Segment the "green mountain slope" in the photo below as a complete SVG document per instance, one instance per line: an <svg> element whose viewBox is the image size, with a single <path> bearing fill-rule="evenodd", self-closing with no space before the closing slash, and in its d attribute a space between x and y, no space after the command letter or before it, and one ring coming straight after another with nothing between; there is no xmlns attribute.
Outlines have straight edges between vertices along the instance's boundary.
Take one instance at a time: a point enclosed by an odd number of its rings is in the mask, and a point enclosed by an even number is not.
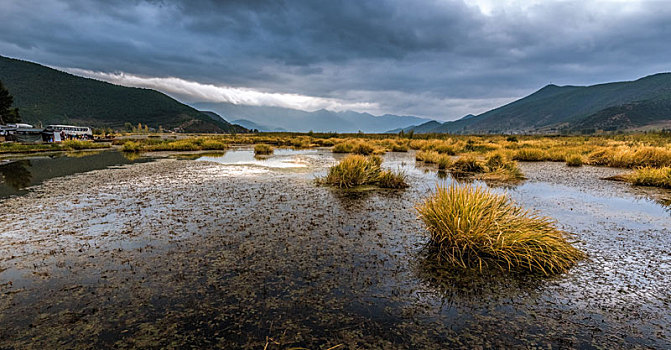
<svg viewBox="0 0 671 350"><path fill-rule="evenodd" d="M14 106L19 107L22 118L25 122L33 124L76 124L97 127L106 127L121 128L127 122L134 125L140 123L155 127L162 126L167 129L177 128L189 132L228 132L232 130L232 125L222 119L216 120L155 90L125 87L73 75L33 63L0 56L0 79L14 97Z"/></svg>
<svg viewBox="0 0 671 350"><path fill-rule="evenodd" d="M610 131L630 129L636 129L648 127L667 128L671 127L671 98L661 98L650 100L637 102L606 108L579 121L569 124L567 130L577 132L593 132L597 130Z"/></svg>
<svg viewBox="0 0 671 350"><path fill-rule="evenodd" d="M582 130L610 128L609 131L663 122L671 118L668 112L671 99L671 73L661 73L642 78L635 81L609 83L583 87L549 85L526 97L474 117L446 123L437 128L432 132L473 133L536 132L576 131ZM626 110L630 111L626 115L633 119L629 122L604 124L603 120L611 119Z"/></svg>

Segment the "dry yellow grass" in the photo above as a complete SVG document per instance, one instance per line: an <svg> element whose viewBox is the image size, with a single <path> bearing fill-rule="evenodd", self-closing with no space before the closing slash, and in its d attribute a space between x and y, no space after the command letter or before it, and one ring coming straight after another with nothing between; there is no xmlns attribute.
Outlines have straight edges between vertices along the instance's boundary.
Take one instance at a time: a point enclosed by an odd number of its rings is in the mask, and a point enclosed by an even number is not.
<svg viewBox="0 0 671 350"><path fill-rule="evenodd" d="M654 167L637 168L633 173L621 176L627 181L635 185L646 186L651 186L665 188L671 188L671 167L654 168Z"/></svg>
<svg viewBox="0 0 671 350"><path fill-rule="evenodd" d="M578 167L582 166L584 164L584 160L582 156L578 154L573 154L566 157L566 162L567 166Z"/></svg>
<svg viewBox="0 0 671 350"><path fill-rule="evenodd" d="M446 135L414 135L410 138L401 135L331 134L261 133L263 134L247 134L212 136L196 136L184 139L135 139L124 148L140 151L185 151L210 149L214 150L227 148L229 144L266 144L278 147L306 148L318 146L333 146L333 153L350 153L366 155L383 153L387 151L403 152L409 149L417 150L417 160L446 167L446 160L439 155L473 156L482 158L493 151L503 154L509 159L521 161L544 161L565 162L575 164L578 156L582 157L582 164L628 168L671 166L671 133L656 133L601 136L563 136L559 137L539 136L515 136L507 137L498 135L484 136ZM123 145L128 139L115 140L116 145ZM572 156L571 162L566 161Z"/></svg>
<svg viewBox="0 0 671 350"><path fill-rule="evenodd" d="M495 182L512 182L524 179L524 176L522 172L518 167L516 162L509 159L505 153L500 151L496 151L488 154L484 166L485 172L477 176L478 179Z"/></svg>
<svg viewBox="0 0 671 350"><path fill-rule="evenodd" d="M267 144L256 144L254 147L254 154L257 155L267 155L272 154L274 150L273 147Z"/></svg>
<svg viewBox="0 0 671 350"><path fill-rule="evenodd" d="M523 209L513 203L507 196L493 193L481 187L454 185L448 187L438 186L435 192L422 202L416 208L430 235L431 243L439 249L439 258L445 262L463 268L474 268L480 270L490 267L496 267L511 271L524 271L548 275L567 271L574 264L583 257L583 253L571 245L565 233L559 230L551 219Z"/></svg>
<svg viewBox="0 0 671 350"><path fill-rule="evenodd" d="M365 185L375 185L385 188L404 188L408 186L406 182L406 175L401 172L396 172L381 169L382 158L378 156L371 156L367 157L360 155L348 155L336 165L332 166L329 170L327 176L318 180L319 183L326 184L342 188L350 188Z"/></svg>

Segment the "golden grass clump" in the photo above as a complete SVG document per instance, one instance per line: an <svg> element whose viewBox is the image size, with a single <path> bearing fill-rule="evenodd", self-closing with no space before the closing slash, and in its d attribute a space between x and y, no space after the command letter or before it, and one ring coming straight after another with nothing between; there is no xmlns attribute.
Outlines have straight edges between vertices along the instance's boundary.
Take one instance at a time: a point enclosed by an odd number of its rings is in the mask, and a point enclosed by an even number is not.
<svg viewBox="0 0 671 350"><path fill-rule="evenodd" d="M655 167L645 167L636 169L633 173L622 176L625 180L635 185L646 186L651 186L665 188L671 188L671 167L653 168Z"/></svg>
<svg viewBox="0 0 671 350"><path fill-rule="evenodd" d="M568 166L575 167L579 167L583 165L584 164L584 160L582 156L578 154L573 154L566 157L566 165Z"/></svg>
<svg viewBox="0 0 671 350"><path fill-rule="evenodd" d="M487 157L484 165L485 173L478 175L478 178L483 180L507 182L520 180L524 179L524 175L517 165L515 161L510 160L504 153L499 151L490 153Z"/></svg>
<svg viewBox="0 0 671 350"><path fill-rule="evenodd" d="M132 141L127 141L122 145L121 150L124 152L132 153L136 152L140 152L141 148L141 146L138 142Z"/></svg>
<svg viewBox="0 0 671 350"><path fill-rule="evenodd" d="M288 145L295 149L302 149L309 148L313 146L310 137L296 137L288 140Z"/></svg>
<svg viewBox="0 0 671 350"><path fill-rule="evenodd" d="M481 173L486 171L486 169L482 163L478 159L473 156L469 155L459 157L451 166L450 169L453 174L458 175L464 175Z"/></svg>
<svg viewBox="0 0 671 350"><path fill-rule="evenodd" d="M362 155L370 155L374 153L375 152L375 148L371 145L367 143L363 142L358 142L353 148L351 152L352 153Z"/></svg>
<svg viewBox="0 0 671 350"><path fill-rule="evenodd" d="M317 139L313 141L315 142L315 144L319 146L326 147L334 146L335 145L335 141L331 139Z"/></svg>
<svg viewBox="0 0 671 350"><path fill-rule="evenodd" d="M359 155L349 155L342 160L336 165L330 168L328 174L321 182L343 188L349 188L373 183L377 181L380 171L380 166L383 160L378 156L366 157Z"/></svg>
<svg viewBox="0 0 671 350"><path fill-rule="evenodd" d="M408 144L409 148L415 150L419 150L424 148L428 143L428 141L426 140L411 140Z"/></svg>
<svg viewBox="0 0 671 350"><path fill-rule="evenodd" d="M405 180L405 174L400 172L394 172L381 169L382 158L378 156L349 155L330 168L326 177L318 180L320 183L332 185L341 188L350 188L365 185L375 185L386 188L403 188L407 187Z"/></svg>
<svg viewBox="0 0 671 350"><path fill-rule="evenodd" d="M110 148L109 144L95 143L91 141L75 140L67 140L60 143L61 148L65 150L84 150L89 149Z"/></svg>
<svg viewBox="0 0 671 350"><path fill-rule="evenodd" d="M534 148L525 148L517 150L514 154L513 160L522 161L543 161L548 159L548 155L546 151L540 149Z"/></svg>
<svg viewBox="0 0 671 350"><path fill-rule="evenodd" d="M380 153L384 153L384 150L378 150L371 144L367 142L363 141L347 141L336 144L331 151L334 153L350 153L362 155L368 155Z"/></svg>
<svg viewBox="0 0 671 350"><path fill-rule="evenodd" d="M257 155L268 155L273 153L274 151L273 147L267 144L256 144L254 147L254 154Z"/></svg>
<svg viewBox="0 0 671 350"><path fill-rule="evenodd" d="M203 139L200 145L201 150L225 150L229 148L228 144L222 140L218 139L211 139L207 138L209 139Z"/></svg>
<svg viewBox="0 0 671 350"><path fill-rule="evenodd" d="M447 263L463 268L475 268L481 271L489 267L495 267L510 271L525 271L547 275L564 272L584 256L582 252L572 246L563 232L557 229L553 220L515 205L506 195L496 194L482 187L451 185L447 187L439 185L434 193L416 207L420 217L428 229L432 244L438 248L439 258Z"/></svg>
<svg viewBox="0 0 671 350"><path fill-rule="evenodd" d="M453 145L444 142L442 143L437 145L432 149L435 151L442 154L452 155L456 155L457 151L457 148Z"/></svg>
<svg viewBox="0 0 671 350"><path fill-rule="evenodd" d="M613 148L602 148L592 151L588 156L589 163L593 165L598 165L625 168L650 167L658 167L671 166L671 150L663 147L640 147L621 146Z"/></svg>
<svg viewBox="0 0 671 350"><path fill-rule="evenodd" d="M379 172L378 178L377 185L382 188L388 188L397 189L406 188L409 186L406 181L406 174L402 172L394 172L390 170L383 170Z"/></svg>
<svg viewBox="0 0 671 350"><path fill-rule="evenodd" d="M408 152L408 146L405 144L393 143L390 148L392 152Z"/></svg>
<svg viewBox="0 0 671 350"><path fill-rule="evenodd" d="M215 138L195 137L197 138L192 138L176 140L162 139L156 139L150 138L146 139L124 140L121 148L123 152L135 152L168 151L189 151L212 150L224 150L228 148L228 144L223 138Z"/></svg>
<svg viewBox="0 0 671 350"><path fill-rule="evenodd" d="M341 142L343 143L338 143L333 146L332 151L334 153L350 153L352 150L353 146L351 143L345 142Z"/></svg>
<svg viewBox="0 0 671 350"><path fill-rule="evenodd" d="M442 154L438 156L437 161L438 166L439 170L444 170L448 168L452 165L452 160L450 156L446 154Z"/></svg>
<svg viewBox="0 0 671 350"><path fill-rule="evenodd" d="M426 163L433 164L438 162L438 158L440 157L440 153L433 151L417 151L415 157L417 161L422 161Z"/></svg>

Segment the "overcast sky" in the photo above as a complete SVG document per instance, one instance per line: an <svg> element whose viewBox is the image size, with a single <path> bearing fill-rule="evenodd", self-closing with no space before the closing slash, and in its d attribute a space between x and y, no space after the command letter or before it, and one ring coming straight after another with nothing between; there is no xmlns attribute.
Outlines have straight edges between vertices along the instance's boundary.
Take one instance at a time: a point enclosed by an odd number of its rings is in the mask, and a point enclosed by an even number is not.
<svg viewBox="0 0 671 350"><path fill-rule="evenodd" d="M433 1L303 0L225 0L142 1L138 0L1 0L0 5L0 55L24 59L124 85L156 88L186 103L201 101L221 101L257 105L270 105L312 110L321 108L423 116L443 120L456 119L468 113L477 114L526 95L547 84L578 85L633 79L671 69L671 1L569 1L437 0Z"/></svg>

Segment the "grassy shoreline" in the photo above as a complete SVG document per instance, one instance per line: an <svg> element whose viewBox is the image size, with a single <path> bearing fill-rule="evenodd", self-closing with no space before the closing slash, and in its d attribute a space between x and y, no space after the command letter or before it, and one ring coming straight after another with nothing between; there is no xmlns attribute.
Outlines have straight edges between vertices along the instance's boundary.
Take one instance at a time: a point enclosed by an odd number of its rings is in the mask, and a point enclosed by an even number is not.
<svg viewBox="0 0 671 350"><path fill-rule="evenodd" d="M502 181L516 181L524 178L515 162L562 162L571 167L586 165L630 169L671 167L671 133L647 133L612 135L572 136L531 136L427 134L408 136L389 134L284 133L259 133L255 134L227 134L223 135L197 134L128 135L112 140L111 144L74 141L68 141L58 144L29 144L7 143L0 144L0 154L21 154L106 148L115 147L126 153L208 151L224 151L235 145L251 146L258 150L256 154L269 154L271 149L281 148L304 149L323 147L331 148L332 152L367 156L384 154L388 152L402 152L415 151L416 159L430 166L436 166L438 170L451 172L454 176L468 176L483 180ZM655 187L655 181L645 183Z"/></svg>
<svg viewBox="0 0 671 350"><path fill-rule="evenodd" d="M43 153L53 152L72 151L95 150L110 148L113 146L109 143L97 143L90 141L69 140L59 143L27 143L5 142L0 144L0 155L4 156L5 155Z"/></svg>

